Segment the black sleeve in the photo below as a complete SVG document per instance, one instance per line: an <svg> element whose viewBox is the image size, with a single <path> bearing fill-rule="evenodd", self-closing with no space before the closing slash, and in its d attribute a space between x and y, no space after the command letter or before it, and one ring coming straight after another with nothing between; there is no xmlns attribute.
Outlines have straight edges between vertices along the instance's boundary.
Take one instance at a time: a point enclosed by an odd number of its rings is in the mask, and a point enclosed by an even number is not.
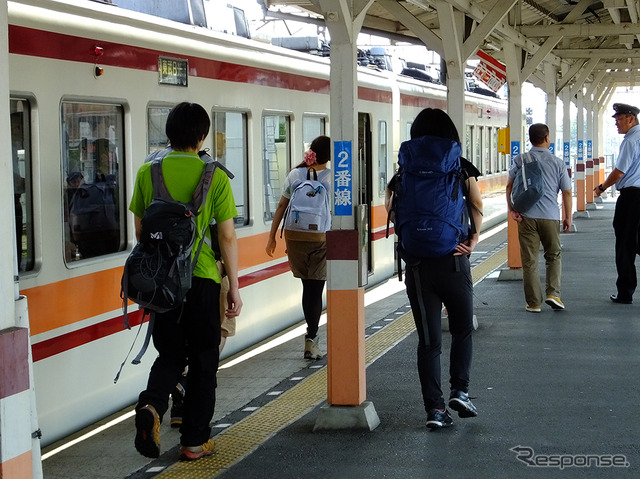
<svg viewBox="0 0 640 479"><path fill-rule="evenodd" d="M482 176L482 174L470 161L463 157L460 158L461 162L461 166L468 176L469 177L473 177L477 179L480 176Z"/></svg>

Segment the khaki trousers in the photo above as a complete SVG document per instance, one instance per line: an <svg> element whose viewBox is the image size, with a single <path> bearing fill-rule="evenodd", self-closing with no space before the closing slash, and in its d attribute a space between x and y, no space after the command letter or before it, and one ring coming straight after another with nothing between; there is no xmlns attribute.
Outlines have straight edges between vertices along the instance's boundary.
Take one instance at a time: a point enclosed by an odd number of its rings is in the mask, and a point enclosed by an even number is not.
<svg viewBox="0 0 640 479"><path fill-rule="evenodd" d="M561 278L561 255L560 232L560 222L556 220L529 218L525 217L518 225L518 230L523 271L523 279L526 304L532 307L540 307L548 295L560 298ZM542 296L541 285L538 269L539 251L540 243L542 243L546 265L546 280L545 297Z"/></svg>

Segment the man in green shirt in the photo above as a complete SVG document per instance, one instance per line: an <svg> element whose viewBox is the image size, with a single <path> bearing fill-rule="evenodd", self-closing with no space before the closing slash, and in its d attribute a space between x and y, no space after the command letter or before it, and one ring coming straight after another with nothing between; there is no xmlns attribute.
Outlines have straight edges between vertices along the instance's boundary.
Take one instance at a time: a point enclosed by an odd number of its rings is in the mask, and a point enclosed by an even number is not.
<svg viewBox="0 0 640 479"><path fill-rule="evenodd" d="M174 389L186 365L188 365L187 388L189 394L185 397L181 432L181 459L194 460L213 453L214 444L209 424L214 414L216 379L219 359L220 327L219 309L220 279L214 253L205 242L199 255L193 274L192 285L182 308L163 313L157 313L152 335L155 347L159 354L151 369L146 390L141 392L136 409L136 429L135 448L144 456L154 458L160 455L159 431L161 419L168 408L169 395ZM162 161L162 171L167 188L174 200L189 203L206 164L197 156L210 129L210 120L206 110L197 104L184 102L173 108L167 119L166 132L173 149ZM220 169L216 169L207 198L196 218L196 246L202 241L201 234L214 219L217 225L218 239L229 282L227 317L237 317L242 309L238 280L238 251L233 219L237 214L228 175ZM153 199L150 163L143 163L138 172L129 209L135 214L136 237L140 238L143 214Z"/></svg>

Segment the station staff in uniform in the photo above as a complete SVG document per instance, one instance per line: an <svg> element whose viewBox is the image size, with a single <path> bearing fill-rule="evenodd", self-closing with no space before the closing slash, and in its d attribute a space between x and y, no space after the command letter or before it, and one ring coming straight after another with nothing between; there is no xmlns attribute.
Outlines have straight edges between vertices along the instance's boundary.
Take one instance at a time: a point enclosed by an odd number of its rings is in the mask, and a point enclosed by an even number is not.
<svg viewBox="0 0 640 479"><path fill-rule="evenodd" d="M594 188L594 194L597 198L609 187L615 184L620 194L616 204L613 225L616 239L615 246L615 255L618 278L616 282L617 292L609 297L614 303L631 304L633 294L637 285L637 276L635 266L635 257L638 253L640 226L640 130L638 118L640 111L638 107L616 102L613 106L616 126L619 134L624 134L615 167L603 183Z"/></svg>

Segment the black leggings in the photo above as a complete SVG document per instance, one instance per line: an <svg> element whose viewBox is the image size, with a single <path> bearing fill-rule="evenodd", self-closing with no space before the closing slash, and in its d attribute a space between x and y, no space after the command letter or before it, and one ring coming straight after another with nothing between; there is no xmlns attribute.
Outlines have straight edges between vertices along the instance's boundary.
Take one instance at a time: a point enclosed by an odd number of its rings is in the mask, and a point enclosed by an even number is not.
<svg viewBox="0 0 640 479"><path fill-rule="evenodd" d="M312 339L316 337L318 330L320 318L322 311L322 295L325 283L325 280L302 279L303 288L302 301L302 305L303 311L307 325L307 333L306 337Z"/></svg>

